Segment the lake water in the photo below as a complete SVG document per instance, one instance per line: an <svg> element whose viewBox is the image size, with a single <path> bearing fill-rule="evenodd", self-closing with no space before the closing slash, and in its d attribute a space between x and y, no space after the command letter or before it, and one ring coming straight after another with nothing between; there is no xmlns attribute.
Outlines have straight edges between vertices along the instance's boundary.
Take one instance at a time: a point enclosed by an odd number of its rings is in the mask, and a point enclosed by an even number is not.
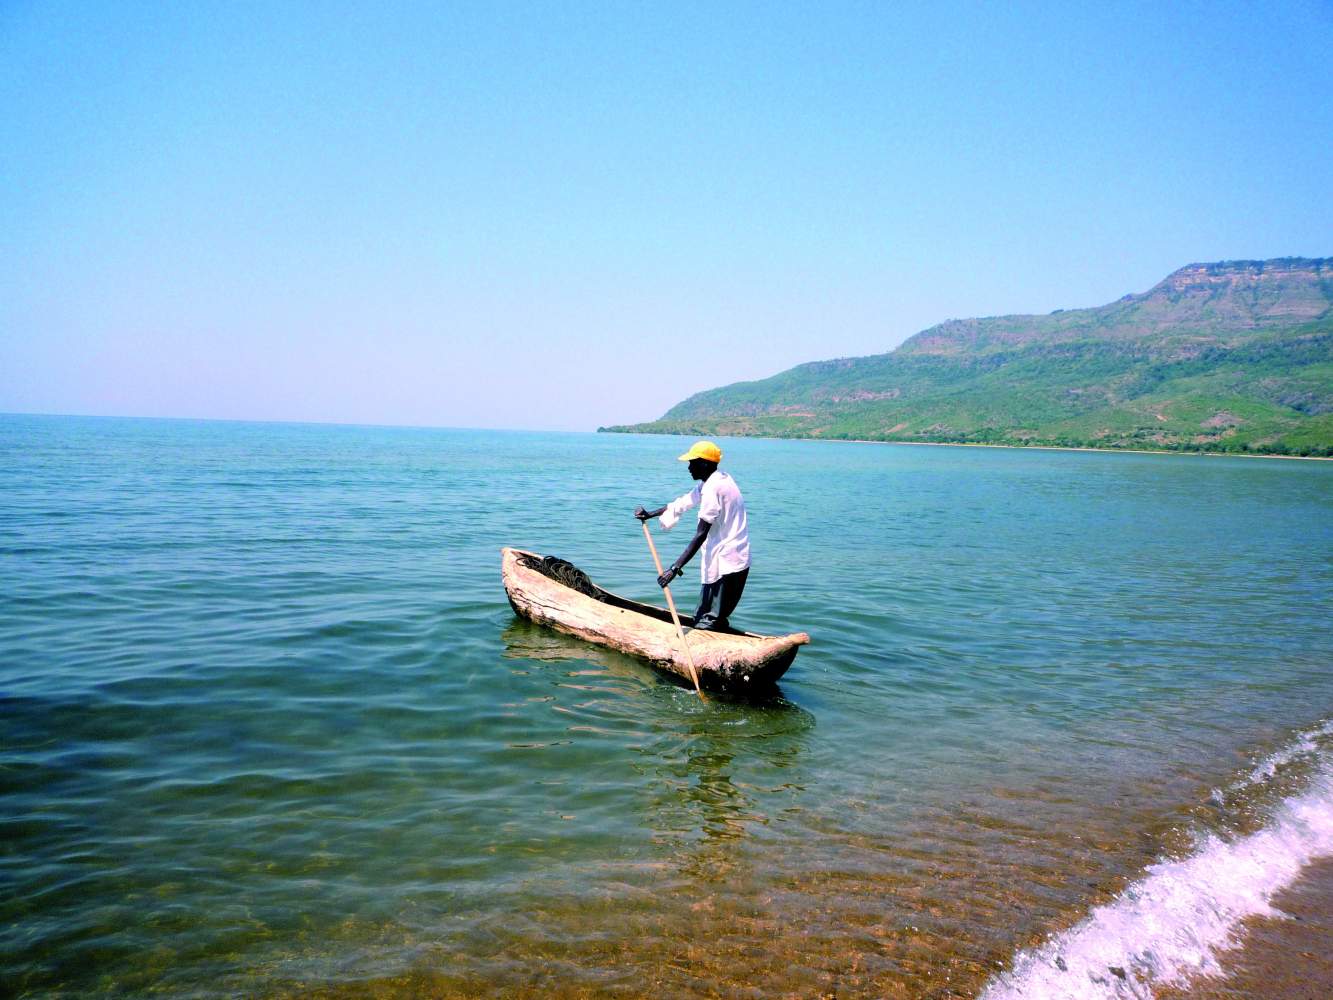
<svg viewBox="0 0 1333 1000"><path fill-rule="evenodd" d="M754 440L721 442L749 507L754 563L737 626L812 634L775 696L761 705L699 698L639 663L516 620L499 583L499 548L511 544L571 559L610 591L660 602L634 505L663 502L688 489L680 438L6 416L0 428L0 983L15 996L632 996L1141 997L1144 982L1179 982L1311 860L1333 850L1333 465L1314 462ZM665 559L688 542L689 524L657 537ZM694 567L672 588L691 606Z"/></svg>

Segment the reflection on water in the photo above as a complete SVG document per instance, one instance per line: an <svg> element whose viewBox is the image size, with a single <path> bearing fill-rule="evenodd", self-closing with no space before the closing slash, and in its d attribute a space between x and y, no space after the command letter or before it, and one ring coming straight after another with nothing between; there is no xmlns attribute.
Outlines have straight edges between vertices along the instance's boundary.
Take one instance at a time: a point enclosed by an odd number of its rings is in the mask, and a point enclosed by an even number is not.
<svg viewBox="0 0 1333 1000"><path fill-rule="evenodd" d="M619 710L635 717L641 726L659 735L637 744L636 770L647 778L641 798L643 827L652 831L654 843L689 848L694 870L704 877L710 866L719 871L731 863L724 853L708 850L712 845L742 839L751 826L767 824L772 813L785 805L782 800L805 790L800 765L806 738L816 723L813 715L787 699L777 687L760 701L731 699L714 694L681 720L679 694L687 689L675 675L657 671L634 658L515 617L503 631L504 657L536 668L553 667L559 671L555 687L583 695L593 686L621 694Z"/></svg>

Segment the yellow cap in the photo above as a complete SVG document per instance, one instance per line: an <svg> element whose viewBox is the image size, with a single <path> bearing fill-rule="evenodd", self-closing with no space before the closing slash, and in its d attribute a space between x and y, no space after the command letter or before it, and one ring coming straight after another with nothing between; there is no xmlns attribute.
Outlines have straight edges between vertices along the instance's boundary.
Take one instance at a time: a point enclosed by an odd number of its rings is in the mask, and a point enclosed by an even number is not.
<svg viewBox="0 0 1333 1000"><path fill-rule="evenodd" d="M700 440L693 444L689 451L679 457L678 461L689 461L695 459L703 459L715 463L720 463L722 456L721 450L712 441Z"/></svg>

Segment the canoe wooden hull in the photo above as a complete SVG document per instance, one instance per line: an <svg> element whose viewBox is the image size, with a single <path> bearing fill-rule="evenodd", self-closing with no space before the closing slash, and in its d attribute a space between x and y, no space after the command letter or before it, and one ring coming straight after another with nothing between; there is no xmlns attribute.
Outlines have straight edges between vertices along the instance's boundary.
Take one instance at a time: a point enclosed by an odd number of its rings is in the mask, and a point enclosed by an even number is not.
<svg viewBox="0 0 1333 1000"><path fill-rule="evenodd" d="M666 610L640 604L599 589L597 599L570 588L526 564L527 560L540 561L541 555L506 547L502 551L502 576L508 599L517 614L570 635L645 659L655 666L691 684L689 668L681 640ZM737 694L767 692L789 668L801 646L810 642L806 632L781 636L693 631L684 619L685 635L703 688Z"/></svg>

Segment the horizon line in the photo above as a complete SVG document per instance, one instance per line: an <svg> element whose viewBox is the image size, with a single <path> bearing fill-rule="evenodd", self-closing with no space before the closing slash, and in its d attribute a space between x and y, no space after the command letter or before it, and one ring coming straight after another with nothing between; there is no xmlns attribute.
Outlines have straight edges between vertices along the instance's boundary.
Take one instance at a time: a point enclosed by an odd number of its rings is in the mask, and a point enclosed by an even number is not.
<svg viewBox="0 0 1333 1000"><path fill-rule="evenodd" d="M223 423L248 424L276 424L298 426L323 426L332 427L505 432L523 433L596 434L598 429L585 430L520 427L496 427L338 420L242 417L215 417L172 415L153 415L110 413L84 413L26 410L0 410L0 417L40 417L59 418Z"/></svg>

